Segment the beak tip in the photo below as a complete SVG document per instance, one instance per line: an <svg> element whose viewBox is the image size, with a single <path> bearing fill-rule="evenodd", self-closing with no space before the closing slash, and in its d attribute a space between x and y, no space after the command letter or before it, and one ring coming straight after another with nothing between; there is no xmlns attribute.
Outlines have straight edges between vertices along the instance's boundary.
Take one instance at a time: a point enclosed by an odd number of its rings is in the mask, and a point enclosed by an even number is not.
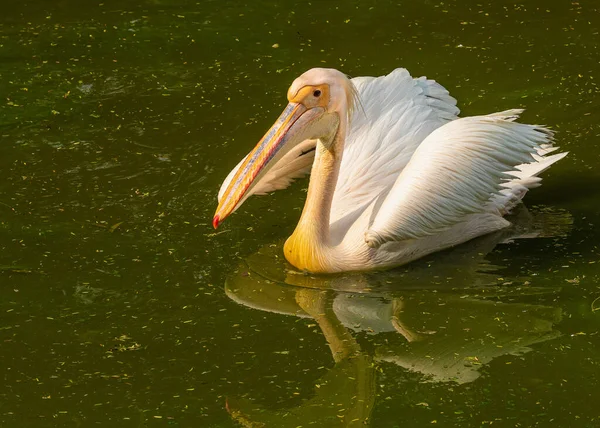
<svg viewBox="0 0 600 428"><path fill-rule="evenodd" d="M213 219L212 226L213 224L214 229L217 229L219 225L220 221L220 217L217 215L215 215Z"/></svg>

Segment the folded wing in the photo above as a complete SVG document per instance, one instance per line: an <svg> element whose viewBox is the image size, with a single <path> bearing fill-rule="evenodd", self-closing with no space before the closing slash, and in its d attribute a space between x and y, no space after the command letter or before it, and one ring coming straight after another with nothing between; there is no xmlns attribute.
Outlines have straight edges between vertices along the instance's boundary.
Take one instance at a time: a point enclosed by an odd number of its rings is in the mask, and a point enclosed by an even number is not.
<svg viewBox="0 0 600 428"><path fill-rule="evenodd" d="M551 145L552 132L544 127L514 122L522 110L511 110L491 115L462 118L444 125L430 134L417 149L406 167L401 172L377 213L371 226L365 234L367 245L377 247L386 242L420 238L441 232L462 221L470 214L494 211L502 215L502 204L514 204L514 199L520 200L522 190L539 185L536 175L566 154L543 157L554 149Z"/></svg>
<svg viewBox="0 0 600 428"><path fill-rule="evenodd" d="M347 135L339 176L332 203L331 219L332 223L390 190L402 170L408 163L416 149L431 132L450 121L457 119L460 110L456 107L456 101L445 88L433 80L429 80L424 77L413 78L406 69L400 68L387 75L378 77L359 77L351 80L358 90L360 104L355 110Z"/></svg>

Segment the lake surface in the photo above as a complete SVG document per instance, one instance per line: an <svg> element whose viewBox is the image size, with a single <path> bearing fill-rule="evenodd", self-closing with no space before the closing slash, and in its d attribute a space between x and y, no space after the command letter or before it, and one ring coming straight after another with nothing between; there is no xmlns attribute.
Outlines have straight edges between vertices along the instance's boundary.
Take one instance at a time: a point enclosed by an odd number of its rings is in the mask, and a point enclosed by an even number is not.
<svg viewBox="0 0 600 428"><path fill-rule="evenodd" d="M273 2L158 0L3 0L0 25L0 427L343 427L465 427L600 427L600 206L600 88L600 10L596 2L419 1ZM336 67L353 76L386 74L397 67L438 80L458 99L464 116L525 107L524 122L547 124L557 131L557 143L571 154L552 168L512 218L515 227L389 272L319 278L296 273L281 258L282 241L292 232L302 208L307 182L303 179L285 191L251 199L216 232L210 226L220 182L271 125L285 104L286 89L295 77L313 66Z"/></svg>

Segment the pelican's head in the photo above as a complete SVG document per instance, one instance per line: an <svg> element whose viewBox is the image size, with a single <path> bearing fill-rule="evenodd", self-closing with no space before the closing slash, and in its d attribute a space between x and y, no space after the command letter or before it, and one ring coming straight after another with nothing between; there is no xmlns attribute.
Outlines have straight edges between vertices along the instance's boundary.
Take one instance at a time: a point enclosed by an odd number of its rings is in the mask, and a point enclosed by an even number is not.
<svg viewBox="0 0 600 428"><path fill-rule="evenodd" d="M287 93L287 98L290 103L300 103L309 108L319 106L325 109L326 113L335 113L350 116L354 109L358 96L356 89L353 84L346 75L336 69L312 68L294 80Z"/></svg>
<svg viewBox="0 0 600 428"><path fill-rule="evenodd" d="M332 143L341 121L345 122L351 115L357 99L357 92L351 81L340 71L333 69L313 68L294 80L287 93L289 103L281 115L240 166L224 192L219 199L219 204L213 219L213 225L216 229L220 223L240 206L249 195L252 188L289 150L308 139L318 139L327 147Z"/></svg>

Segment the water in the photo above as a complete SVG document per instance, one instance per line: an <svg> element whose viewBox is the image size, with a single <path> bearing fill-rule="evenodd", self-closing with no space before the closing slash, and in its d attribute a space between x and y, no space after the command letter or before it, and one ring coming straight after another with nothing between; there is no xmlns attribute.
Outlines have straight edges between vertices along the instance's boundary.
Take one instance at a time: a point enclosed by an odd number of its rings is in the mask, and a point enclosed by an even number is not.
<svg viewBox="0 0 600 428"><path fill-rule="evenodd" d="M396 427L539 426L597 427L600 423L598 406L600 301L599 195L598 57L600 22L597 6L587 2L413 2L267 2L134 0L75 1L5 0L0 17L0 227L0 427L117 427L348 426ZM307 68L325 65L356 75L377 75L399 66L440 81L458 99L464 116L526 106L525 121L548 124L558 131L557 142L571 154L545 175L544 186L527 195L527 207L512 217L516 227L390 272L322 278L298 275L282 262L281 243L292 231L303 204L305 181L268 197L253 197L215 233L210 225L220 181L274 121L284 104L288 84Z"/></svg>

